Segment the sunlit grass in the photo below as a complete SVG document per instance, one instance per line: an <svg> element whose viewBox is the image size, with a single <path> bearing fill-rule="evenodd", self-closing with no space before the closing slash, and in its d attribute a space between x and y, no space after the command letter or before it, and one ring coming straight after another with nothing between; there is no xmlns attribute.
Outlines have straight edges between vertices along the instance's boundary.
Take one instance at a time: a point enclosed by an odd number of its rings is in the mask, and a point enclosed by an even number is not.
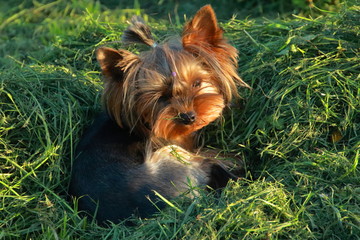
<svg viewBox="0 0 360 240"><path fill-rule="evenodd" d="M200 196L192 200L181 198L174 201L157 215L149 219L132 219L138 226L112 225L108 230L98 226L91 219L81 218L66 195L75 147L83 131L101 107L100 101L102 85L93 50L100 45L120 40L122 31L126 26L125 19L134 13L139 13L148 18L158 39L181 31L181 27L174 23L170 24L165 20L155 20L140 9L110 9L90 1L55 1L50 3L12 6L0 14L0 127L0 238L11 239L354 239L360 238L360 177L359 173L360 139L360 85L359 28L360 7L346 2L341 11L314 18L296 14L285 20L279 19L234 18L220 23L227 35L240 52L239 73L253 90L239 90L243 97L226 112L223 120L206 129L205 143L244 158L248 171L247 178L229 184L220 197L200 191ZM109 43L110 46L121 47L120 43Z"/></svg>

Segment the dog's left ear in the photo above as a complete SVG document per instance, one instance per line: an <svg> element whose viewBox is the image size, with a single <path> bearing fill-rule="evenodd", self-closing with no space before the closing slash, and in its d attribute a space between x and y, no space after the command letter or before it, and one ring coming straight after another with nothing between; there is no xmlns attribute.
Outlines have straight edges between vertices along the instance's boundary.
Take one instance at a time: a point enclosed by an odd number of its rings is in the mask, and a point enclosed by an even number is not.
<svg viewBox="0 0 360 240"><path fill-rule="evenodd" d="M185 25L183 30L182 39L183 46L187 50L193 46L201 47L208 52L216 52L216 48L220 47L221 48L224 40L223 35L223 31L218 25L217 19L214 11L210 5L204 5L195 15L192 20Z"/></svg>
<svg viewBox="0 0 360 240"><path fill-rule="evenodd" d="M237 84L244 87L250 87L237 75L237 64L238 52L236 48L228 43L223 34L223 30L219 27L214 10L210 5L204 5L195 15L192 20L187 23L184 27L182 35L182 43L184 50L185 50L197 56L201 56L211 67L216 68L216 73L222 73L220 78L222 79L220 85L227 102L230 102L232 96L238 96L236 85Z"/></svg>

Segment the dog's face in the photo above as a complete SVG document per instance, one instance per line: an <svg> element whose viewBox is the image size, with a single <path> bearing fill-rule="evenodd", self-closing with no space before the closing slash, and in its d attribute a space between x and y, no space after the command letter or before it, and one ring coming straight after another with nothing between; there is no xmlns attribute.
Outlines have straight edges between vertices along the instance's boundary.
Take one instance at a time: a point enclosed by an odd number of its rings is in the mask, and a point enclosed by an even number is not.
<svg viewBox="0 0 360 240"><path fill-rule="evenodd" d="M223 32L218 26L214 12L210 6L205 6L198 12L190 22L186 24L180 41L169 41L139 55L133 54L125 50L116 50L109 48L98 48L97 57L105 77L105 83L104 100L109 113L113 116L120 126L124 125L138 132L145 133L150 133L154 136L174 142L180 142L188 136L218 118L226 105L237 92L237 83L247 86L238 76L236 70L236 63L237 53L236 49L227 43L223 36Z"/></svg>
<svg viewBox="0 0 360 240"><path fill-rule="evenodd" d="M154 103L149 105L147 109L144 109L145 116L144 121L148 119L154 119L151 124L153 133L158 137L166 139L179 141L184 137L202 128L219 117L225 105L226 100L221 91L217 76L212 70L207 68L199 59L183 50L179 51L173 51L169 49L165 50L173 55L165 75L160 73L156 78L151 78L151 72L149 77L142 79L144 84L143 88L139 86L140 92L138 102L139 106L145 106L148 100Z"/></svg>

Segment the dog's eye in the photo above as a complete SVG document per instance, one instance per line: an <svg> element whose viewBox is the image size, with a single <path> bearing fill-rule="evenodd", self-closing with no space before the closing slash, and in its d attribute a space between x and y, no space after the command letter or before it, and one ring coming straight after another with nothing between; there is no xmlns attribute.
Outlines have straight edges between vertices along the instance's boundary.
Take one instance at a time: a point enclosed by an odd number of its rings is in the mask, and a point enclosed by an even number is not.
<svg viewBox="0 0 360 240"><path fill-rule="evenodd" d="M200 81L202 80L198 79L194 81L192 86L195 88L196 88L200 87L202 82Z"/></svg>

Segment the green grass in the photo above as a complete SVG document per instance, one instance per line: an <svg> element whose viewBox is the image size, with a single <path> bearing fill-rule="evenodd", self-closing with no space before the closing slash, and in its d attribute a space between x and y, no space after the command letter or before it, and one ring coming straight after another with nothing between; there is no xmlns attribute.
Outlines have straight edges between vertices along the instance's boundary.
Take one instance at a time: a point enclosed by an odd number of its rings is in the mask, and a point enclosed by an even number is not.
<svg viewBox="0 0 360 240"><path fill-rule="evenodd" d="M252 86L252 90L239 89L243 98L226 113L222 121L207 128L205 139L211 145L239 155L246 161L247 179L231 182L219 198L203 192L196 200L182 199L171 201L172 205L150 219L135 219L137 227L129 227L119 224L107 229L98 226L89 219L80 218L66 198L66 193L75 147L84 129L99 110L102 85L94 51L99 45L120 40L122 31L126 28L125 19L135 13L140 13L149 20L158 40L171 33L179 33L182 29L177 23L183 22L181 13L170 25L164 12L162 16L155 16L139 8L128 9L108 8L95 2L78 0L68 1L60 0L51 3L6 1L0 1L0 138L0 239L360 239L360 90L360 3L356 1L333 2L337 4L316 13L297 8L278 17L257 18L260 9L269 9L264 1L248 1L246 6L250 8L257 2L256 13L222 20L221 24L228 37L240 52L239 72L243 79ZM273 14L277 11L276 1L271 1ZM159 9L170 9L170 5L158 4ZM200 6L189 8L189 16ZM113 43L109 46L122 47L120 43ZM242 1L231 1L231 4L242 4ZM323 1L319 7L325 7L328 1ZM224 9L221 3L214 8ZM295 5L302 1L290 1ZM292 11L300 15L291 15Z"/></svg>

